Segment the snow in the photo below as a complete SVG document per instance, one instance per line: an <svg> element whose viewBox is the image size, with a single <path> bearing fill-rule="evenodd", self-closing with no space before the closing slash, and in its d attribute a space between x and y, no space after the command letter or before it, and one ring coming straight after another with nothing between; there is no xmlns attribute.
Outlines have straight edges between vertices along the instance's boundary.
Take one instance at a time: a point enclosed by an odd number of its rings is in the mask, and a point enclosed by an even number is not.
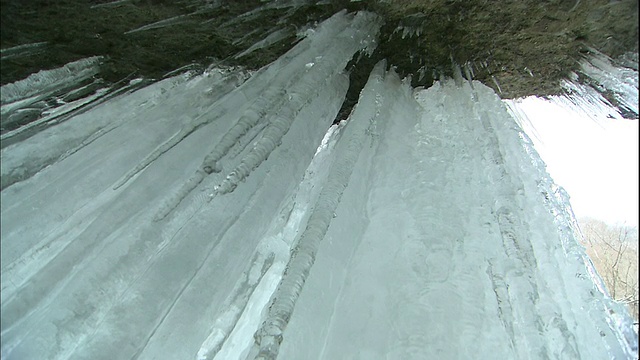
<svg viewBox="0 0 640 360"><path fill-rule="evenodd" d="M344 100L349 80L343 69L355 53L373 49L381 20L373 14L340 12L318 26L284 56L250 76L237 69L211 69L201 75L181 75L115 98L3 149L2 173L17 179L1 191L1 359L155 359L454 358L631 358L638 347L627 312L599 290L600 281L576 240L576 226L565 195L550 179L533 147L497 95L482 83L461 80L442 80L426 90L414 90L382 62L375 67L350 117L337 126L331 126Z"/></svg>

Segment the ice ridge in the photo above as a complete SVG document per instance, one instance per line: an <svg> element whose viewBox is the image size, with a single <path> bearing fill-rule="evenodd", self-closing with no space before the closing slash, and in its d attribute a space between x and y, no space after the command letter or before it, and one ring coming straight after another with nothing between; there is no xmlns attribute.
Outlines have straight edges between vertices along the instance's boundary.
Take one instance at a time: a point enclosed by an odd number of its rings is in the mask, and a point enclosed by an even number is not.
<svg viewBox="0 0 640 360"><path fill-rule="evenodd" d="M331 46L333 38L349 26L349 15L344 11L336 14L320 25L314 35L307 38L300 42L272 64L262 69L244 84L232 93L213 104L200 116L187 124L180 131L149 154L144 159L128 172L113 186L114 190L118 189L157 159L201 127L224 116L232 116L239 112L245 112L228 131L205 159L203 163L203 169L207 175L216 171L218 167L217 163L238 140L254 127L265 113L280 105L278 97L295 78L301 75L300 70L304 65L312 61Z"/></svg>
<svg viewBox="0 0 640 360"><path fill-rule="evenodd" d="M292 251L291 259L273 298L266 319L255 334L256 344L260 347L256 359L264 360L277 358L279 346L282 341L282 334L292 314L294 307L314 262L319 245L325 234L340 200L341 196L349 181L354 166L362 149L366 135L366 131L379 112L379 104L375 100L376 87L383 81L386 65L386 61L381 61L375 66L363 91L359 102L353 113L335 150L340 156L330 168L327 182L322 190L299 241Z"/></svg>
<svg viewBox="0 0 640 360"><path fill-rule="evenodd" d="M325 32L315 32L314 36L320 44L311 47L312 51L304 57L308 62L297 61L281 71L273 82L221 139L204 159L199 169L167 202L156 216L156 220L160 220L167 216L174 208L210 174L222 171L221 161L235 145L262 121L266 124L260 135L253 134L260 137L238 163L215 188L215 194L222 195L231 192L278 147L302 108L312 100L325 85L333 81L336 76L342 77L341 71L346 65L353 53L375 46L375 42L370 40L380 25L375 14L368 13L358 13L354 18L351 26L332 36L330 43ZM150 162L146 160L137 167L123 180L128 180ZM331 47L335 50L322 55L322 49ZM164 149L152 153L155 159ZM174 141L169 144L173 146L178 142ZM125 183L121 181L118 185Z"/></svg>

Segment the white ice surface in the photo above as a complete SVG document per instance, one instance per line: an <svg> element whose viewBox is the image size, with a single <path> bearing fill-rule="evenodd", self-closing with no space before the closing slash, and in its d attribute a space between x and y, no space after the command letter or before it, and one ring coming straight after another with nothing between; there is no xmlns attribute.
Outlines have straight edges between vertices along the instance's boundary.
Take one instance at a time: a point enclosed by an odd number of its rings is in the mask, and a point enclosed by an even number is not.
<svg viewBox="0 0 640 360"><path fill-rule="evenodd" d="M573 219L564 194L550 181L539 158L496 94L480 83L445 82L416 93L382 62L374 70L351 117L323 138L344 100L349 80L342 70L355 52L373 47L380 19L368 13L335 14L285 55L247 80L237 72L173 78L111 101L3 150L3 173L16 171L35 158L49 165L30 178L3 189L1 195L1 359L291 359L452 359L487 358L556 359L627 358L637 343L631 336L628 315L598 290L599 281L575 239Z"/></svg>
<svg viewBox="0 0 640 360"><path fill-rule="evenodd" d="M299 224L314 193L313 184L301 185L300 181L343 101L349 80L342 71L355 52L372 47L380 23L376 15L365 13L354 15L341 12L320 25L312 35L238 87L242 74L209 72L201 76L172 78L105 104L2 150L3 174L20 171L36 162L49 165L30 178L3 189L1 195L1 250L2 282L1 351L3 359L164 359L213 358L219 348L215 340L220 335L226 349L234 343L250 346L244 333L231 330L250 325L249 340L259 321L258 315L277 283L288 260L288 248ZM233 137L234 141L216 155L218 173L203 173L203 162L213 150ZM230 136L224 135L243 118L258 115L256 123ZM232 184L223 192L215 192L223 184ZM246 317L254 319L244 326Z"/></svg>
<svg viewBox="0 0 640 360"><path fill-rule="evenodd" d="M625 307L612 303L601 291L600 281L575 239L576 229L565 193L552 183L531 144L494 92L480 83L456 85L454 80L414 93L391 72L382 81L371 79L347 125L366 124L367 141L361 148L349 182L295 307L280 347L280 358L363 359L628 359L637 354L637 340ZM335 157L351 156L336 150Z"/></svg>

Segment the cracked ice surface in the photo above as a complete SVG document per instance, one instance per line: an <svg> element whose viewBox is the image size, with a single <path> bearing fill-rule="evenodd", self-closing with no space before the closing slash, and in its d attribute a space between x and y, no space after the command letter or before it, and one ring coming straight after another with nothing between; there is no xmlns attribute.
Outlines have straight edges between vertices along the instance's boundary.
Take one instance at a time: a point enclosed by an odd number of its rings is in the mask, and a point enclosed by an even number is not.
<svg viewBox="0 0 640 360"><path fill-rule="evenodd" d="M496 94L483 84L443 81L426 90L413 90L382 62L375 67L350 118L327 132L345 97L349 79L342 71L355 52L372 48L380 20L370 13L340 13L323 23L285 55L247 79L241 72L212 70L200 76L172 78L111 101L2 150L3 174L33 166L45 167L31 177L5 188L1 193L2 359L380 359L467 359L471 358L530 359L631 358L638 347L625 308L612 303L598 288L601 283L576 240L576 227L564 192L552 183L532 146Z"/></svg>

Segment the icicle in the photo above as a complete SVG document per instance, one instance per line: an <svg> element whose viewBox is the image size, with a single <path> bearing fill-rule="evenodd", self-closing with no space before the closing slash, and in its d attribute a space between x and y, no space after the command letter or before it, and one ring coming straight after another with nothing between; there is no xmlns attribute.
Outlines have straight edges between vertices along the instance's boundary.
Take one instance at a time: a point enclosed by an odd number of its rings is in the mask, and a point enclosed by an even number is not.
<svg viewBox="0 0 640 360"><path fill-rule="evenodd" d="M365 40L375 35L379 29L380 21L374 14L363 12L356 13L350 28L348 22L340 21L345 12L341 11L322 24L316 33L320 38L313 48L312 57L316 59L316 54L321 53L324 48L331 45L329 41L335 39L333 34L342 34L337 37L345 37L352 41L342 42L339 47L347 51L353 51L353 40L358 41L362 47L370 49L375 47L375 42ZM235 143L242 136L256 124L260 117L259 112L274 110L266 107L270 104L274 103L279 94L277 92L287 87L287 80L279 90L276 86L267 91L270 96L258 98L259 103L253 111L253 114L249 111L247 116L240 119L215 148L204 160L202 168L207 174L221 170L217 163ZM209 115L189 125L155 150L113 186L114 190L120 187L164 153L202 126L226 113L228 109L224 107L213 116ZM237 181L244 179L253 168L263 161L254 153L248 155L247 163L242 163L228 175L227 180L220 189L230 191L237 186ZM293 56L310 47L310 42L299 44L278 60L280 67L291 62ZM263 142L259 144L259 152L265 151L271 148ZM339 56L344 57L344 52L336 51ZM361 40L357 40L355 35L356 33ZM278 69L273 65L273 72ZM337 20L339 24L334 24Z"/></svg>
<svg viewBox="0 0 640 360"><path fill-rule="evenodd" d="M25 44L16 46L10 48L0 49L0 56L3 60L7 60L22 57L39 53L43 51L43 47L49 43L47 42L40 42L36 43Z"/></svg>
<svg viewBox="0 0 640 360"><path fill-rule="evenodd" d="M492 286L498 305L498 316L507 333L512 348L516 349L517 347L515 334L513 326L514 320L513 308L508 293L508 287L504 280L503 276L495 273L493 269L494 266L491 260L487 260L488 264L486 272L490 279Z"/></svg>
<svg viewBox="0 0 640 360"><path fill-rule="evenodd" d="M470 63L466 62L464 66L465 76L470 85L471 89L474 89L472 76L471 74L470 67Z"/></svg>
<svg viewBox="0 0 640 360"><path fill-rule="evenodd" d="M143 31L161 28L175 25L180 24L186 22L188 18L191 14L185 15L180 15L142 26L138 28L128 31L124 33L125 35L138 32Z"/></svg>
<svg viewBox="0 0 640 360"><path fill-rule="evenodd" d="M594 49L590 49L590 56L580 62L582 73L592 80L591 82L596 84L589 86L602 94L608 92L617 103L618 112L622 114L621 110L625 110L631 113L631 118L637 118L639 113L638 82L638 74L637 65L633 69L633 61L616 61ZM627 67L626 65L632 66L632 68Z"/></svg>
<svg viewBox="0 0 640 360"><path fill-rule="evenodd" d="M463 82L463 79L460 67L452 58L452 65L453 75L456 86L461 87Z"/></svg>
<svg viewBox="0 0 640 360"><path fill-rule="evenodd" d="M284 39L293 34L293 30L290 28L285 28L283 29L278 29L272 32L263 39L255 43L251 46L245 50L235 55L234 58L237 59L247 55L255 51L272 45Z"/></svg>
<svg viewBox="0 0 640 360"><path fill-rule="evenodd" d="M91 9L98 8L113 7L132 1L130 0L115 0L117 1L107 2L109 3L104 3L93 5L90 7Z"/></svg>
<svg viewBox="0 0 640 360"><path fill-rule="evenodd" d="M69 86L79 82L92 76L99 72L99 65L103 57L94 56L69 63L59 68L48 70L43 70L29 76L25 79L12 83L4 85L0 88L0 102L2 105L2 114L5 115L5 105L19 100L38 95L43 96L62 87Z"/></svg>
<svg viewBox="0 0 640 360"><path fill-rule="evenodd" d="M105 135L117 128L119 124L117 125L112 125L103 127L99 129L84 140L80 144L74 148L69 150L62 155L57 161L61 161L77 152L78 151L83 148Z"/></svg>
<svg viewBox="0 0 640 360"><path fill-rule="evenodd" d="M269 155L281 142L282 137L287 133L293 121L302 107L318 92L320 85L331 79L330 74L343 67L346 63L341 55L341 47L350 47L349 41L338 42L339 46L332 52L336 55L332 58L328 56L323 57L317 64L309 69L309 80L305 77L289 90L289 104L270 121L270 125L266 128L260 140L257 141L253 148L216 188L216 194L225 194L234 190L240 181L244 180L253 170L266 160ZM379 28L379 22L375 16L370 13L360 12L353 19L353 29L357 29L355 34L350 31L343 32L340 37L356 40L360 45L370 48L375 46L375 42L364 41L373 36L372 32ZM361 40L357 41L356 34Z"/></svg>
<svg viewBox="0 0 640 360"><path fill-rule="evenodd" d="M524 67L524 70L527 71L530 76L533 77L534 75L531 70L527 67Z"/></svg>
<svg viewBox="0 0 640 360"><path fill-rule="evenodd" d="M496 76L491 75L491 78L493 82L496 86L500 94L502 94L502 91L500 86L496 78L494 77Z"/></svg>
<svg viewBox="0 0 640 360"><path fill-rule="evenodd" d="M264 122L260 122L255 126L244 136L237 141L227 153L228 159L234 159L249 147L255 141L265 128L268 125L266 121Z"/></svg>
<svg viewBox="0 0 640 360"><path fill-rule="evenodd" d="M359 155L366 137L366 129L370 124L368 118L373 119L378 111L381 104L375 102L374 92L377 84L382 80L386 66L386 61L381 61L374 67L353 115L358 120L348 122L343 135L348 141L340 142L336 151L342 155L331 167L329 172L328 181L323 188L308 221L305 229L298 243L293 250L291 259L276 291L266 319L255 334L256 344L260 347L256 359L275 359L278 354L283 332L291 316L293 309L315 260L316 253L334 215L335 210L348 183L354 166ZM363 105L365 97L368 101Z"/></svg>
<svg viewBox="0 0 640 360"><path fill-rule="evenodd" d="M418 82L421 82L425 76L426 70L425 66L421 66L418 71L419 75Z"/></svg>
<svg viewBox="0 0 640 360"><path fill-rule="evenodd" d="M260 140L258 140L252 150L245 156L241 162L226 178L218 187L216 191L219 194L225 194L234 190L239 182L245 179L253 169L260 165L281 142L282 137L287 133L293 121L301 109L317 92L321 87L319 80L329 71L336 65L329 63L319 68L315 74L316 79L307 82L303 79L292 89L289 98L289 106L281 111L265 130Z"/></svg>

